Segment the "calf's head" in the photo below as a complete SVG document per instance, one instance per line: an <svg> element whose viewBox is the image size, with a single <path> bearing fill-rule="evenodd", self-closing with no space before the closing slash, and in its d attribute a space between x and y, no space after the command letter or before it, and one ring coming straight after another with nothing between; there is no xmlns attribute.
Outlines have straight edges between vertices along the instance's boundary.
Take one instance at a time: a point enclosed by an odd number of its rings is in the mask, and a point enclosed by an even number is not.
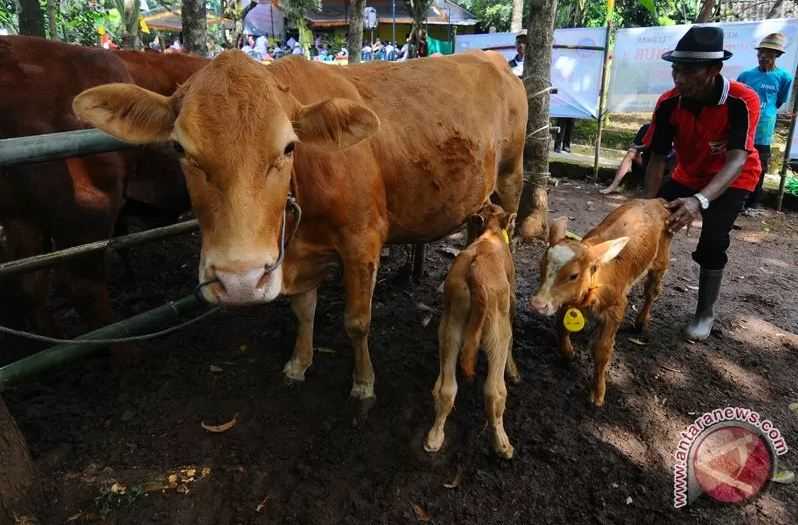
<svg viewBox="0 0 798 525"><path fill-rule="evenodd" d="M469 244L479 237L487 231L491 231L498 235L505 235L502 231L506 233L508 242L512 237L515 224L516 213L507 213L502 207L487 201L478 212L470 216L467 222L467 231Z"/></svg>
<svg viewBox="0 0 798 525"><path fill-rule="evenodd" d="M328 151L346 148L360 142L379 130L379 120L371 110L357 102L334 97L311 105L300 104L266 66L258 64L239 51L227 51L197 72L169 98L130 84L110 84L89 89L74 99L73 109L80 118L122 140L133 144L170 143L179 157L194 210L201 226L202 242L199 276L203 297L212 302L235 304L267 302L280 295L282 285L281 254L285 247L282 241L295 154L312 154L315 147Z"/></svg>
<svg viewBox="0 0 798 525"><path fill-rule="evenodd" d="M622 237L597 244L587 244L574 240L566 239L567 225L567 218L563 217L553 222L549 230L549 246L541 260L540 269L540 287L529 302L530 307L540 314L550 316L557 312L562 306L579 302L586 297L591 288L596 285L595 278L600 266L609 262L619 255L629 240L629 237Z"/></svg>

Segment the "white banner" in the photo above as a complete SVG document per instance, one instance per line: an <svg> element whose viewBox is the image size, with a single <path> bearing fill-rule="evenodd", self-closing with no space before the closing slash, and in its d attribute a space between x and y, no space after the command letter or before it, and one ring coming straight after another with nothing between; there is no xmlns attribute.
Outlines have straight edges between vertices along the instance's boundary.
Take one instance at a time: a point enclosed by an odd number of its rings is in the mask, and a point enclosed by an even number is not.
<svg viewBox="0 0 798 525"><path fill-rule="evenodd" d="M669 26L622 29L617 32L613 54L612 69L609 88L608 111L625 113L634 112L652 112L660 95L673 87L670 63L661 59L662 53L674 49L678 41L691 25ZM724 49L733 53L733 57L724 63L723 75L735 81L741 72L758 66L755 47L765 35L775 32L782 32L786 35L787 45L785 54L778 59L777 66L794 75L798 53L798 19L773 19L757 22L749 22L710 24L722 27L724 31ZM780 112L789 111L791 104L787 103L781 107Z"/></svg>
<svg viewBox="0 0 798 525"><path fill-rule="evenodd" d="M550 112L552 117L596 118L597 114L603 54L601 50L552 49L551 83L559 92L551 97ZM461 53L471 49L488 49L502 52L510 61L516 54L514 33L491 33L471 35L455 35L455 53ZM555 44L604 47L606 34L604 28L555 29Z"/></svg>

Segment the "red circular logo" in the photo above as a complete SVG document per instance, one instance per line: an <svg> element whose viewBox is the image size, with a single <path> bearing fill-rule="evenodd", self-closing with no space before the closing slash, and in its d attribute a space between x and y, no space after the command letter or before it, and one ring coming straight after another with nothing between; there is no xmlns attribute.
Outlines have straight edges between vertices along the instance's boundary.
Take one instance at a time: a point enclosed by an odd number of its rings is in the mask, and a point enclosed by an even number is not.
<svg viewBox="0 0 798 525"><path fill-rule="evenodd" d="M760 493L770 478L774 464L770 449L763 436L754 430L743 426L727 426L708 431L696 447L692 465L695 478L704 493L717 501L727 503L740 503Z"/></svg>

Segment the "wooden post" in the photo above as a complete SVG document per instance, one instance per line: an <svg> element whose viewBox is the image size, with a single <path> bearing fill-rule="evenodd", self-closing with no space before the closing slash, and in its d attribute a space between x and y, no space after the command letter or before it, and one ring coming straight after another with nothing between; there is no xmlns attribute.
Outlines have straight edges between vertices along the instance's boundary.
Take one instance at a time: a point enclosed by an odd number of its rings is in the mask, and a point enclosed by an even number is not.
<svg viewBox="0 0 798 525"><path fill-rule="evenodd" d="M35 482L35 472L26 443L15 422L8 410L2 398L0 398L0 523L38 523L33 513L39 496L38 486Z"/></svg>

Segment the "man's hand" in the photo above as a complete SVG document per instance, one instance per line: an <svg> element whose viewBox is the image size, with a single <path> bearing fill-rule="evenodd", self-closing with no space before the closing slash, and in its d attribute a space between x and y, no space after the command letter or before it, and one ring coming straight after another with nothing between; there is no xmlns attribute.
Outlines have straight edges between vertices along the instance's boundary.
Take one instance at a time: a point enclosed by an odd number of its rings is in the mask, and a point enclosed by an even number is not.
<svg viewBox="0 0 798 525"><path fill-rule="evenodd" d="M667 220L667 224L670 232L674 233L691 224L693 220L701 218L701 210L699 201L694 197L688 197L686 198L678 198L666 204L666 206L670 211L670 215Z"/></svg>

